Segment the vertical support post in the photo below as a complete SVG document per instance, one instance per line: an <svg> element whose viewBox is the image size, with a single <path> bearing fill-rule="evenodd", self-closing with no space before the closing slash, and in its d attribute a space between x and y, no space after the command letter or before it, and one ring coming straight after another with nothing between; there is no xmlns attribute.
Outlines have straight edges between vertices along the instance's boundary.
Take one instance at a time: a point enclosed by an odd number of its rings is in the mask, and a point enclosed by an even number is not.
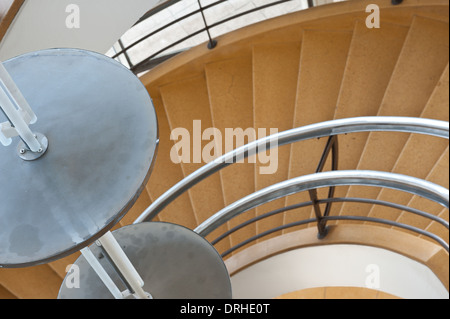
<svg viewBox="0 0 450 319"><path fill-rule="evenodd" d="M33 112L18 88L1 62L0 63L0 107L10 124L11 129L17 133L25 144L32 152L39 153L43 152L42 146L36 137L30 129L28 125L37 121L36 115ZM12 136L3 136L2 141L3 144L7 144L11 142L10 137ZM4 135L1 131L0 134Z"/></svg>
<svg viewBox="0 0 450 319"><path fill-rule="evenodd" d="M131 288L132 288L134 296L139 299L152 299L152 296L143 290L144 283L142 279L110 231L103 235L98 241L108 254L112 261L114 263L118 270Z"/></svg>
<svg viewBox="0 0 450 319"><path fill-rule="evenodd" d="M214 49L217 45L217 41L212 39L206 19L203 8L201 4L200 0L197 0L200 8L201 13L205 26L206 30L209 40L208 47L210 50Z"/></svg>
<svg viewBox="0 0 450 319"><path fill-rule="evenodd" d="M129 64L129 68L131 69L135 66L134 65L131 60L129 56L127 51L126 51L122 41L120 38L118 41L120 47L123 52L124 55L126 59L128 64Z"/></svg>
<svg viewBox="0 0 450 319"><path fill-rule="evenodd" d="M329 216L331 209L332 202L327 202L325 210L323 214L322 214L316 189L314 189L309 191L310 197L313 204L315 215L317 220L318 234L318 238L321 239L325 238L328 233L328 230L325 217ZM332 152L332 170L334 171L338 169L338 136L330 136L327 143L316 170L316 173L322 172L330 152ZM328 194L329 199L333 197L335 192L335 187L330 187Z"/></svg>
<svg viewBox="0 0 450 319"><path fill-rule="evenodd" d="M326 223L323 222L323 217L318 201L317 191L318 190L314 189L309 191L310 197L312 201L316 218L317 219L318 237L320 239L324 239L328 233L328 229L327 228Z"/></svg>
<svg viewBox="0 0 450 319"><path fill-rule="evenodd" d="M97 259L92 252L88 247L81 249L82 256L83 255L86 260L94 270L105 285L114 297L116 299L123 299L123 295L110 277Z"/></svg>
<svg viewBox="0 0 450 319"><path fill-rule="evenodd" d="M121 281L125 286L127 289L128 290L127 295L131 295L135 293L132 287L131 286L120 271L117 266L112 259L108 253L103 246L102 247L100 243L97 243L97 245L101 250L102 254L106 259L119 277Z"/></svg>

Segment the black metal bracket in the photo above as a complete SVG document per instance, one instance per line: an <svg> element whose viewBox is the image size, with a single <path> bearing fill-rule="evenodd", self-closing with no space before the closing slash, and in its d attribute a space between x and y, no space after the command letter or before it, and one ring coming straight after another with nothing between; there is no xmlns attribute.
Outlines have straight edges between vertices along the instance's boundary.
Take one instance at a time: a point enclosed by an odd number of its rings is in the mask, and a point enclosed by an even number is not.
<svg viewBox="0 0 450 319"><path fill-rule="evenodd" d="M329 216L331 209L332 202L328 202L323 213L321 209L319 204L319 200L316 189L311 189L309 193L313 206L317 222L318 232L318 239L324 239L328 233L327 220L324 218ZM332 170L334 171L338 169L338 136L330 136L328 140L316 170L316 174L322 172L329 155L332 151ZM335 191L335 187L330 187L328 194L328 199L333 198Z"/></svg>
<svg viewBox="0 0 450 319"><path fill-rule="evenodd" d="M123 53L126 59L128 64L129 64L129 68L131 69L135 66L134 65L131 60L128 54L128 53L125 49L125 48L121 39L120 40L119 38L118 43L121 49L122 52L123 50Z"/></svg>
<svg viewBox="0 0 450 319"><path fill-rule="evenodd" d="M106 250L100 243L100 242L95 243L97 244L101 251L101 257L105 257L110 266L112 267L115 272L118 276L120 280L125 286L128 291L132 294L136 293L135 292L132 287L125 278L122 273L112 259Z"/></svg>
<svg viewBox="0 0 450 319"><path fill-rule="evenodd" d="M209 39L208 46L207 46L210 50L214 49L217 45L218 42L217 41L212 39L210 32L210 28L207 23L203 8L200 0L197 0L199 5L201 14L205 25L205 29Z"/></svg>

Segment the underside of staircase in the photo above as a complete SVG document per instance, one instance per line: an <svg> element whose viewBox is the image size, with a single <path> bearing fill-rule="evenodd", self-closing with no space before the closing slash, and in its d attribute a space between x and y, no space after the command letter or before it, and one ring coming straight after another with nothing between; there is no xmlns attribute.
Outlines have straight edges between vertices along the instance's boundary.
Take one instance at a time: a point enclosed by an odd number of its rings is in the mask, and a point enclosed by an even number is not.
<svg viewBox="0 0 450 319"><path fill-rule="evenodd" d="M448 1L404 1L401 5L393 6L390 1L364 1L340 3L314 8L273 19L227 34L218 39L218 45L213 51L202 45L172 58L141 77L151 96L158 116L160 141L156 162L146 189L129 212L114 229L131 224L150 204L179 181L206 163L173 163L170 154L176 141L171 140L171 131L177 128L185 128L192 133L194 120L201 120L202 130L213 127L224 133L226 128L265 129L276 128L279 132L306 125L330 120L364 116L393 116L416 117L449 121L449 28ZM231 165L196 185L164 209L155 220L175 223L193 229L224 207L256 191L291 178L314 173L328 140L323 138L283 146L278 149L278 170L273 174L261 174L260 168L268 165L257 161ZM351 134L339 136L339 170L373 170L398 173L423 179L449 188L449 156L448 141L434 137L401 133L372 132ZM56 298L68 265L73 263L80 254L75 254L55 262L30 268L0 270L0 298ZM449 241L448 229L426 219L385 207L356 203L334 203L330 215L370 216L399 222L430 231ZM449 221L448 209L420 197L386 188L351 186L337 188L335 197L357 197L389 201L426 211ZM239 230L215 246L220 253L251 237L278 226L314 217L313 207L305 207L273 216ZM270 202L251 210L232 220L206 238L211 240L231 228L253 217L281 208L310 200L308 191ZM365 23L367 5L376 2L381 7L381 29L368 29ZM319 290L294 293L285 298L326 298L326 287ZM283 230L262 238L259 242L308 227L317 227L312 224ZM364 296L371 298L391 297L365 291ZM319 197L326 198L328 189L320 189ZM331 170L329 159L323 170ZM340 221L333 224L350 224L355 222ZM329 297L338 288L329 288ZM211 141L203 140L202 149Z"/></svg>

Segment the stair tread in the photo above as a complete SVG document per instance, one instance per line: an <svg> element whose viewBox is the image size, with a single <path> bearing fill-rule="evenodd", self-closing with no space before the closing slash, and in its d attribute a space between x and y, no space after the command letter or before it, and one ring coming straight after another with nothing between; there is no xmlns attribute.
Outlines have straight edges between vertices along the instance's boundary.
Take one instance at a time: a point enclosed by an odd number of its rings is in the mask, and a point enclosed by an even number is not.
<svg viewBox="0 0 450 319"><path fill-rule="evenodd" d="M425 230L438 236L443 239L447 242L447 245L449 242L449 232L447 228L442 225L438 223L433 221L425 228ZM449 220L449 210L445 208L438 215L438 217L442 218L448 222ZM419 237L424 238L428 238L422 235Z"/></svg>
<svg viewBox="0 0 450 319"><path fill-rule="evenodd" d="M449 151L448 147L443 153L441 157L437 162L435 166L426 179L431 182L442 186L448 189L449 187L449 169L448 165L449 161ZM437 216L442 210L442 206L436 203L430 201L418 196L414 196L407 205L422 210ZM411 215L402 213L397 219L398 222L403 223L424 229L429 224L429 220L426 220L422 218L415 218ZM375 212L371 215L376 216L380 216L379 212Z"/></svg>
<svg viewBox="0 0 450 319"><path fill-rule="evenodd" d="M448 23L432 19L416 16L413 21L390 83L382 102L378 115L381 116L419 116L428 100L448 63L449 49L449 34Z"/></svg>
<svg viewBox="0 0 450 319"><path fill-rule="evenodd" d="M335 109L347 60L348 52L352 37L352 32L346 31L330 31L308 30L303 32L299 78L294 116L294 128L330 120L334 118ZM314 173L324 150L327 140L326 138L318 140L308 140L292 144L291 151L288 177L290 179L295 177ZM311 207L307 207L284 213L284 224L286 224L311 217ZM306 191L286 198L286 206L311 200ZM285 233L297 230L304 227L297 227L283 231Z"/></svg>
<svg viewBox="0 0 450 319"><path fill-rule="evenodd" d="M383 27L379 29L368 29L363 20L355 20L353 35L334 116L335 119L348 118L362 116L376 116L383 98L385 91L388 86L409 30L408 27L390 23L383 23ZM370 133L359 133L339 136L339 170L351 170L356 168L368 137ZM345 197L349 187L337 187L334 197ZM331 215L339 215L343 204L335 203L332 207Z"/></svg>
<svg viewBox="0 0 450 319"><path fill-rule="evenodd" d="M61 278L47 265L41 265L39 266L16 269L0 269L0 284L12 294L21 299L31 299L35 298L44 299L56 299L60 287L62 282Z"/></svg>
<svg viewBox="0 0 450 319"><path fill-rule="evenodd" d="M335 114L336 119L352 116L371 116L376 115L387 88L408 32L408 28L401 26L385 23L381 29L368 29L363 21L356 21L344 76Z"/></svg>
<svg viewBox="0 0 450 319"><path fill-rule="evenodd" d="M253 106L252 56L248 55L241 57L208 64L205 67L210 102L213 126L222 133L222 146L223 154L249 142L242 140L238 146L236 141L231 145L227 145L230 141L225 139L228 131L241 129L243 133L248 129L253 130ZM255 191L255 171L253 159L248 159L241 163L236 163L220 171L225 205L227 206ZM256 234L256 225L253 224L230 236L231 245L238 244ZM228 223L230 229L255 216L255 210L251 211L235 218Z"/></svg>
<svg viewBox="0 0 450 319"><path fill-rule="evenodd" d="M258 44L253 47L253 83L254 105L254 128L259 129L265 129L267 136L271 134L270 129L276 129L280 132L291 129L293 125L292 115L294 111L296 97L301 45L299 42L289 42L285 43ZM262 174L261 168L267 166L258 159L255 169L255 188L259 190L287 179L288 175L290 148L285 146L271 151L271 156L278 158L276 172L272 174ZM264 220L257 223L257 232L260 233L279 225L283 224L283 215L277 215ZM284 199L280 199L256 208L256 214L258 215L284 206ZM266 238L277 236L273 234Z"/></svg>
<svg viewBox="0 0 450 319"><path fill-rule="evenodd" d="M191 157L187 163L180 163L185 177L199 169L205 165L202 158L202 151L206 145L211 142L202 140L202 131L212 127L212 122L209 98L205 76L201 75L188 79L161 87L160 90L163 103L165 107L171 131L180 128L192 132L189 137L190 143L189 148ZM223 208L224 204L221 179L219 174L214 174L193 187L188 191L191 199L193 209L198 223L201 223ZM217 245L219 249L229 249L229 239ZM217 230L217 233L226 231L228 228L224 225ZM200 125L194 131L194 121L201 121L195 123Z"/></svg>
<svg viewBox="0 0 450 319"><path fill-rule="evenodd" d="M421 117L440 120L445 121L449 121L449 110L448 106L449 102L449 65L448 63L440 79L433 92Z"/></svg>
<svg viewBox="0 0 450 319"><path fill-rule="evenodd" d="M55 261L48 264L52 269L52 270L60 276L61 280L65 278L66 274L66 270L68 266L74 264L75 262L81 254L80 252L77 252L73 254L61 259Z"/></svg>
<svg viewBox="0 0 450 319"><path fill-rule="evenodd" d="M158 154L155 162L153 171L146 187L152 201L157 199L174 185L184 178L183 172L180 166L172 162L170 158L170 151L174 144L170 139L170 127L167 119L166 112L163 102L160 97L153 97L153 102L158 119L159 135L159 139ZM160 221L173 222L192 229L197 226L197 221L195 217L190 198L188 193L184 193L162 211L158 216Z"/></svg>
<svg viewBox="0 0 450 319"><path fill-rule="evenodd" d="M378 116L410 116L415 117L430 116L430 111L425 111L429 100L444 73L442 72L448 64L448 25L442 22L420 17L416 17L413 22L379 111ZM425 165L430 159L435 161L445 148L446 141L439 139L430 139L429 137L399 133L372 132L370 133L359 161L357 168L361 170L396 171L418 177L424 177L431 167ZM367 198L376 198L380 192L380 188L364 188L364 193L357 187L350 187L347 193L348 197L360 196ZM368 205L360 205L355 210L361 215L367 215L370 209ZM428 152L417 153L417 147L429 139L430 143L426 145ZM413 160L409 159L412 154L417 154ZM400 157L405 151L405 158ZM417 166L412 166L412 162L417 163ZM414 68L418 63L422 66ZM379 160L382 153L383 161ZM410 169L404 172L405 167ZM342 210L348 205L344 204ZM439 117L439 113L433 116Z"/></svg>
<svg viewBox="0 0 450 319"><path fill-rule="evenodd" d="M4 287L0 285L0 299L2 300L6 300L17 299L17 296L16 296L7 289Z"/></svg>

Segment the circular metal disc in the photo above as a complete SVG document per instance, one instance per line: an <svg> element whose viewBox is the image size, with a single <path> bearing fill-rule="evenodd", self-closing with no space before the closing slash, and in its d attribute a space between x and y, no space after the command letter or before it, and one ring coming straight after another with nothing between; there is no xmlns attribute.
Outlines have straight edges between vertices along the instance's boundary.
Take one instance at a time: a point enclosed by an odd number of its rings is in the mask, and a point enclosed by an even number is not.
<svg viewBox="0 0 450 319"><path fill-rule="evenodd" d="M123 227L112 233L144 281L144 290L152 295L153 299L231 299L231 284L229 275L222 259L213 246L201 236L189 229L174 224L157 222L147 222ZM112 295L82 255L71 268L77 271L69 271L61 287L58 299L112 299ZM90 248L115 283L122 292L126 289L108 261L102 254L100 248L94 243ZM79 280L79 287L72 285ZM73 277L79 275L78 279Z"/></svg>
<svg viewBox="0 0 450 319"><path fill-rule="evenodd" d="M30 126L31 130L43 134L48 140L48 149L42 157L33 161L23 161L17 152L18 138L8 147L0 146L0 267L25 267L55 260L74 252L91 243L117 223L134 203L147 182L158 144L158 132L156 115L150 98L146 89L137 77L119 63L103 55L75 49L53 49L23 55L5 62L4 65L37 116L37 123ZM5 120L0 113L0 123Z"/></svg>

